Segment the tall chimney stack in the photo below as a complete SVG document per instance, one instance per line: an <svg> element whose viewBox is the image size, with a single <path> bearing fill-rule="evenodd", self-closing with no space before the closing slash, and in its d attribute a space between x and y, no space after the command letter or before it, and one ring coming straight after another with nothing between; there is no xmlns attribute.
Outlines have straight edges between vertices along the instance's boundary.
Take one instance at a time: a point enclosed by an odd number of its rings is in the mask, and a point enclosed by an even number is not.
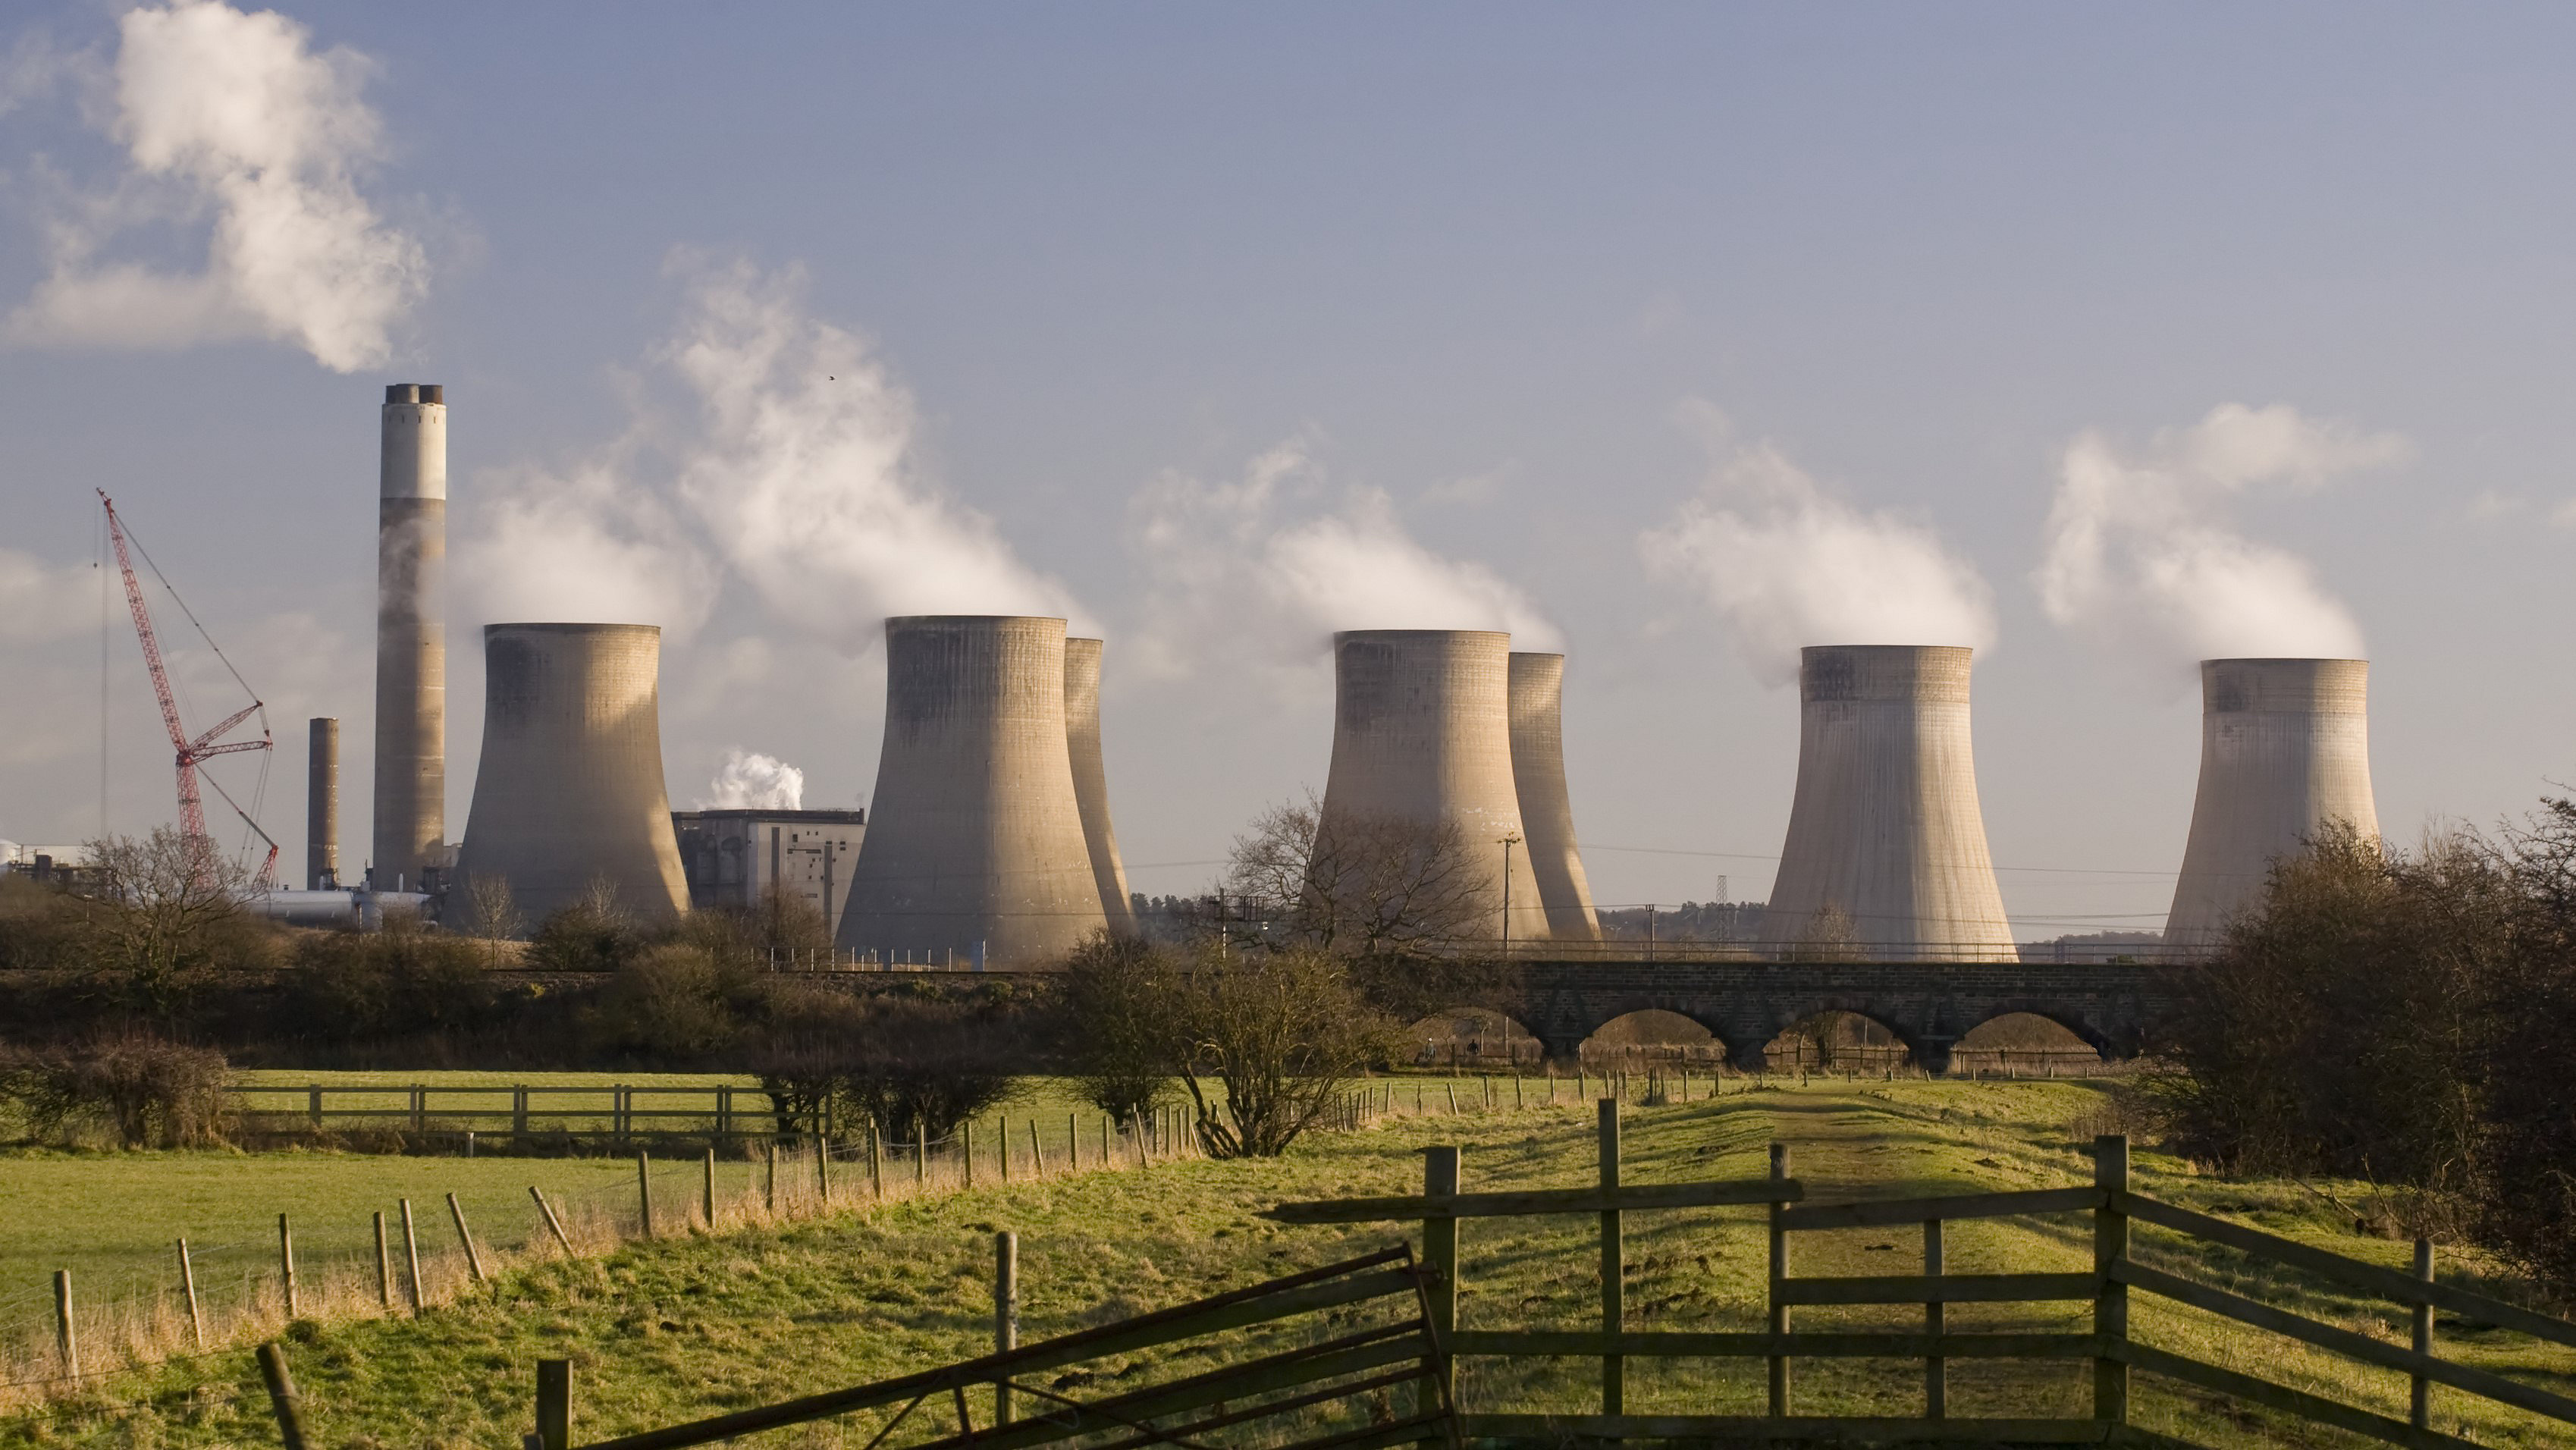
<svg viewBox="0 0 2576 1450"><path fill-rule="evenodd" d="M2231 917L2260 899L2274 858L2301 850L2306 839L2329 820L2348 823L2365 839L2377 839L2378 829L2367 751L2367 661L2339 659L2260 658L2203 660L2203 752L2191 827L2165 934L2167 944L2190 954L2217 946Z"/></svg>
<svg viewBox="0 0 2576 1450"><path fill-rule="evenodd" d="M1794 953L1924 961L2014 961L2017 951L1990 859L1974 777L1969 701L1971 650L1952 646L1818 646L1802 649L1800 756L1791 816L1779 871L1766 911L1764 937Z"/></svg>
<svg viewBox="0 0 2576 1450"><path fill-rule="evenodd" d="M381 418L378 630L371 872L378 889L422 889L425 868L443 864L445 656L444 595L447 418L440 384L389 384Z"/></svg>
<svg viewBox="0 0 2576 1450"><path fill-rule="evenodd" d="M338 884L338 783L339 723L336 718L315 717L308 723L308 834L306 884L308 890L334 889Z"/></svg>

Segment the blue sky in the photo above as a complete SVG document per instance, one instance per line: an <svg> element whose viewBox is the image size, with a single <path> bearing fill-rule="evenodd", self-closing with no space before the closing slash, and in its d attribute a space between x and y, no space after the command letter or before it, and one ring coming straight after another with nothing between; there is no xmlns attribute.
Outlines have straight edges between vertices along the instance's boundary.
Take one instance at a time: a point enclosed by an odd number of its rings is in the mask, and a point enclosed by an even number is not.
<svg viewBox="0 0 2576 1450"><path fill-rule="evenodd" d="M685 804L731 747L777 754L806 771L808 803L848 803L871 790L883 672L868 621L978 573L709 544L749 462L673 351L737 305L792 333L777 379L818 357L856 357L886 406L857 419L780 382L838 440L899 439L883 479L930 537L1075 608L1109 637L1106 723L1113 805L1140 890L1189 889L1254 811L1324 776L1331 690L1316 642L1333 623L1441 624L1481 609L1552 628L1568 653L1568 763L1595 892L1607 903L1761 895L1786 822L1797 721L1771 644L1813 601L1718 596L1788 561L1763 519L1853 519L1984 591L1976 731L1993 854L2003 881L2025 934L2158 922L2182 845L2198 751L2192 632L2110 577L2072 617L2053 617L2036 585L2070 448L2088 434L2152 493L2150 540L2233 540L2357 628L2374 663L2374 764L2383 826L2403 839L2437 816L2488 822L2576 775L2568 552L2576 544L2569 178L2576 17L2553 7L2186 6L1036 7L351 6L289 10L382 134L349 160L349 187L420 262L375 351L342 372L293 338L209 335L143 347L23 323L74 221L101 229L85 261L202 273L220 206L141 184L118 82L123 5L17 6L0 81L0 306L20 309L0 374L0 656L0 837L56 842L99 827L94 487L107 487L297 740L308 713L347 722L346 840L363 840L375 412L385 381L443 381L451 403L456 592L451 830L461 830L480 715L474 626L572 585L495 535L508 503L589 509L683 565L631 570L673 634L663 676L670 789ZM1427 576L1424 618L1341 619L1300 592L1291 549L1396 540ZM130 637L111 638L109 825L134 831L170 814L165 755ZM2193 474L2205 419L2228 405L2269 410L2305 452L2273 469ZM1696 501L1745 524L1691 567L1646 563ZM300 841L300 747L270 789L271 830Z"/></svg>

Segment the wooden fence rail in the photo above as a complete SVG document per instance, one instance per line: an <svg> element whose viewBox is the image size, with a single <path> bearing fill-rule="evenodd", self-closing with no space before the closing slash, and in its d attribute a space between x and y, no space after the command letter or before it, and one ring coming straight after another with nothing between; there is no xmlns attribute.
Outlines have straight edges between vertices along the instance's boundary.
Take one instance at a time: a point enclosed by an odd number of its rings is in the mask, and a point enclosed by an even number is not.
<svg viewBox="0 0 2576 1450"><path fill-rule="evenodd" d="M2576 1426L2576 1399L2436 1354L2430 1310L2563 1345L2576 1345L2576 1325L2434 1280L2430 1247L2421 1243L2410 1275L2141 1196L2130 1188L2127 1139L2111 1134L2095 1141L2092 1186L1812 1205L1776 1143L1769 1178L1635 1187L1619 1185L1617 1100L1601 1100L1599 1188L1464 1193L1457 1148L1429 1149L1422 1195L1281 1204L1265 1216L1288 1224L1418 1221L1435 1330L1454 1356L1599 1358L1597 1413L1461 1414L1464 1439L1535 1446L1589 1439L1768 1438L1787 1442L1972 1436L1984 1442L2175 1443L2132 1424L2129 1376L2140 1371L2414 1450L2468 1450L2473 1443L2431 1428L2434 1385ZM1762 1204L1769 1238L1766 1328L1757 1332L1650 1332L1624 1328L1619 1280L1623 1213ZM1599 1331L1529 1331L1462 1327L1458 1322L1459 1219L1598 1213L1602 1261ZM2142 1340L2128 1316L2132 1290L2411 1377L2410 1416L2402 1420ZM2416 1342L2406 1349L2137 1261L2131 1251L2137 1224L2234 1249L2281 1268L2306 1272L2412 1311ZM2048 1419L1951 1418L1947 1406L1946 1362L1970 1359L2090 1360L2093 1403L2089 1417ZM2088 1273L1951 1274L1944 1270L1942 1225L1957 1220L2074 1214L2091 1219L2094 1266ZM1758 1416L1624 1414L1625 1359L1650 1356L1761 1359L1769 1366L1765 1413ZM1803 1358L1897 1358L1923 1361L1923 1414L1916 1417L1799 1416L1795 1408L1794 1361ZM1924 1270L1914 1275L1806 1276L1795 1273L1795 1236L1806 1231L1921 1225ZM2091 1333L1959 1332L1944 1323L1947 1304L2092 1301ZM1920 1306L1920 1329L1798 1331L1792 1311L1818 1305Z"/></svg>

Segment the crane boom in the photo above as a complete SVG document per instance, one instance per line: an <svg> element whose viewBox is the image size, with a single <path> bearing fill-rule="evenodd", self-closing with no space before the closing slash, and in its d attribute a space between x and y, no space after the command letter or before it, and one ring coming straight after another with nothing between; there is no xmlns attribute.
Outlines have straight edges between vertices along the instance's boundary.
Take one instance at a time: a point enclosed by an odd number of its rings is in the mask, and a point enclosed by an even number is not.
<svg viewBox="0 0 2576 1450"><path fill-rule="evenodd" d="M129 554L127 534L110 497L98 489L131 614L174 755L182 833L188 840L212 843L205 821L198 776L198 763L211 756L273 749L273 741L265 727L263 703L258 699L192 739L183 724L141 586ZM226 802L268 845L267 855L254 881L257 888L273 888L278 844L226 794ZM256 713L263 716L262 739L217 745L213 742Z"/></svg>

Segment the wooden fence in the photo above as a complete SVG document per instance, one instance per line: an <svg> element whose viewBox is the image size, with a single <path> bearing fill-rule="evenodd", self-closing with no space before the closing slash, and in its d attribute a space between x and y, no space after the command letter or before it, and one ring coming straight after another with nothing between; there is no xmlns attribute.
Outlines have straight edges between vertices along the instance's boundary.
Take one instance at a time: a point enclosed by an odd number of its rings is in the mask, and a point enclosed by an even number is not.
<svg viewBox="0 0 2576 1450"><path fill-rule="evenodd" d="M2138 1370L2413 1450L2473 1450L2474 1443L2431 1428L2435 1385L2576 1426L2576 1400L2439 1355L2434 1311L2576 1347L2576 1325L2433 1280L2430 1246L2419 1241L2410 1275L2144 1197L2130 1189L2128 1140L2114 1134L2097 1139L2092 1186L1819 1205L1807 1204L1785 1145L1773 1144L1769 1178L1634 1187L1620 1184L1618 1103L1599 1103L1599 1182L1596 1188L1464 1193L1457 1148L1429 1149L1421 1195L1284 1204L1267 1216L1289 1224L1419 1221L1435 1331L1454 1356L1598 1358L1599 1411L1557 1414L1461 1413L1461 1435L1478 1442L1552 1448L1576 1439L1752 1438L1789 1441L1975 1437L1991 1443L2173 1443L2131 1425L2130 1374ZM1763 1205L1768 1220L1767 1326L1758 1332L1650 1332L1627 1329L1623 1300L1623 1215L1731 1205ZM1599 1229L1600 1328L1588 1332L1466 1328L1457 1322L1462 1219L1597 1213ZM2130 1294L2151 1294L2411 1378L2411 1414L2405 1421L2151 1343L2131 1331ZM2404 1348L2141 1263L2131 1255L2131 1226L2141 1222L2393 1302L2411 1318L2412 1345ZM1954 1359L2079 1360L2092 1365L2091 1416L2055 1419L1952 1419L1947 1408L1947 1364ZM1960 1220L2088 1214L2095 1262L2089 1272L1958 1275L1944 1271L1943 1225ZM1766 1411L1759 1416L1627 1414L1625 1365L1632 1356L1762 1359L1767 1365ZM1921 1416L1859 1418L1797 1415L1793 1371L1798 1358L1918 1359L1924 1367ZM1795 1235L1812 1230L1920 1226L1923 1269L1914 1275L1806 1277L1795 1274ZM1958 1332L1944 1322L1946 1304L2047 1302L2091 1301L2089 1333ZM1921 1306L1919 1329L1866 1332L1795 1330L1795 1309L1813 1305Z"/></svg>

